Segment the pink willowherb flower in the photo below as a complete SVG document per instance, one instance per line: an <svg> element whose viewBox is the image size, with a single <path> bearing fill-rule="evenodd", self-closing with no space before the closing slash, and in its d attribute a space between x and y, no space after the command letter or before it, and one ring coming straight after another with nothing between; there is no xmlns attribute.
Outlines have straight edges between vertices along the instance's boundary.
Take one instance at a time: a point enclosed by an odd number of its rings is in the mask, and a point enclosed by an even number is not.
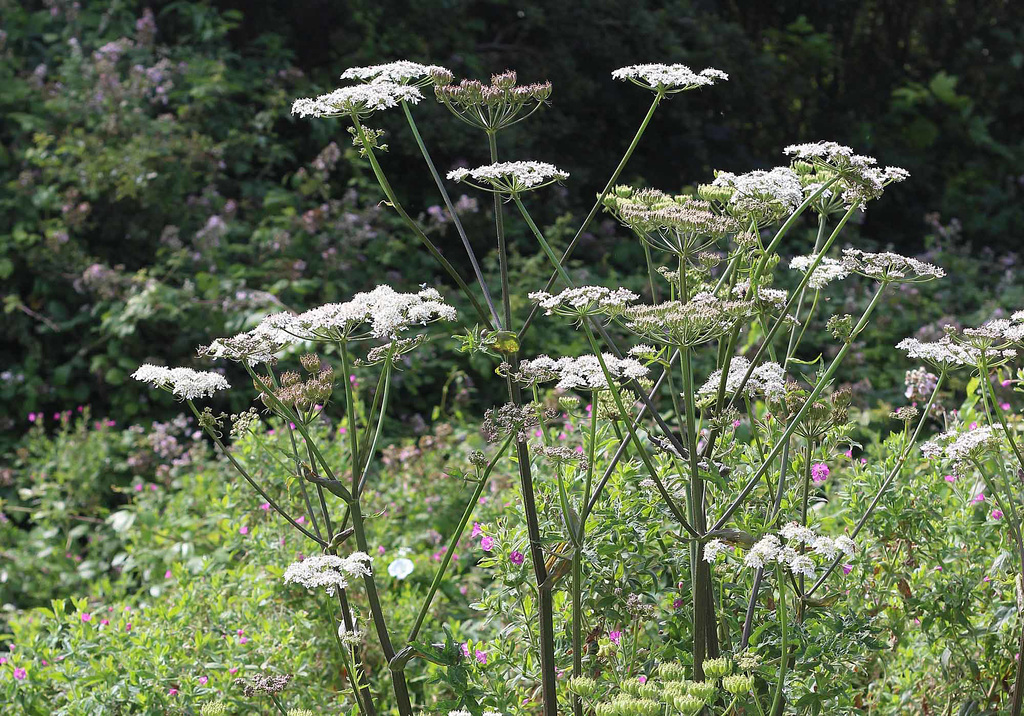
<svg viewBox="0 0 1024 716"><path fill-rule="evenodd" d="M477 649L474 653L475 658L478 663L482 665L486 665L487 661L487 652Z"/></svg>
<svg viewBox="0 0 1024 716"><path fill-rule="evenodd" d="M978 504L982 503L986 501L986 497L983 491L974 497L972 501L973 504Z"/></svg>
<svg viewBox="0 0 1024 716"><path fill-rule="evenodd" d="M265 511L269 511L271 507L269 502L265 502L260 505L260 509Z"/></svg>
<svg viewBox="0 0 1024 716"><path fill-rule="evenodd" d="M478 522L474 522L473 527L471 533L471 538L475 538L481 534L482 534L483 530L482 526Z"/></svg>
<svg viewBox="0 0 1024 716"><path fill-rule="evenodd" d="M828 466L824 463L816 463L811 466L811 474L812 480L815 484L819 484L825 481L828 477L830 473Z"/></svg>
<svg viewBox="0 0 1024 716"><path fill-rule="evenodd" d="M481 549L485 551L491 551L494 545L494 539L489 536L485 536L481 538L480 545Z"/></svg>
<svg viewBox="0 0 1024 716"><path fill-rule="evenodd" d="M509 556L509 560L515 565L519 565L523 564L525 558L523 554L517 551L512 551Z"/></svg>
<svg viewBox="0 0 1024 716"><path fill-rule="evenodd" d="M247 535L249 531L249 528L245 525L244 525L239 528L239 533L243 535Z"/></svg>
<svg viewBox="0 0 1024 716"><path fill-rule="evenodd" d="M956 481L956 476L951 474L948 474L944 476L944 480L947 482L952 483Z"/></svg>
<svg viewBox="0 0 1024 716"><path fill-rule="evenodd" d="M613 644L619 645L621 641L622 631L618 630L609 633L609 638Z"/></svg>
<svg viewBox="0 0 1024 716"><path fill-rule="evenodd" d="M91 613L86 612L82 612L84 613L81 613L80 618L82 622L89 622L91 621L92 617Z"/></svg>
<svg viewBox="0 0 1024 716"><path fill-rule="evenodd" d="M199 677L198 681L200 685L205 685L208 681L208 677L204 675L204 676Z"/></svg>
<svg viewBox="0 0 1024 716"><path fill-rule="evenodd" d="M845 564L843 565L842 566L842 570L845 575L847 575L851 573L853 569L853 565L851 564Z"/></svg>
<svg viewBox="0 0 1024 716"><path fill-rule="evenodd" d="M992 519L997 520L1001 519L1003 516L1003 512L997 508L992 510L991 515Z"/></svg>

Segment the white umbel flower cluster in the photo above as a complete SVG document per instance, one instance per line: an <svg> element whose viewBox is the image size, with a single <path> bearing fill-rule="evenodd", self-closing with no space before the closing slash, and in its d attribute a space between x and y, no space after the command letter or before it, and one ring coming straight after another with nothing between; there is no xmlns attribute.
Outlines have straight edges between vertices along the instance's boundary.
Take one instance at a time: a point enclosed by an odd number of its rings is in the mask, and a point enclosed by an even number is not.
<svg viewBox="0 0 1024 716"><path fill-rule="evenodd" d="M369 338L394 341L412 326L425 325L438 320L454 321L457 317L456 309L447 303L436 289L424 287L417 293L400 293L382 284L371 291L358 293L349 302L327 304L298 315L283 312L266 317L256 328L229 338L218 339L209 346L200 349L200 354L216 358L225 358L254 365L274 361L278 353L288 346L305 341L359 340Z"/></svg>
<svg viewBox="0 0 1024 716"><path fill-rule="evenodd" d="M921 445L921 452L926 458L944 460L950 462L955 474L965 474L971 469L973 461L978 459L986 452L997 449L1002 445L1003 433L1000 428L991 426L982 426L962 433L954 428Z"/></svg>
<svg viewBox="0 0 1024 716"><path fill-rule="evenodd" d="M609 389L609 384L597 356L564 357L556 360L542 354L538 358L521 361L515 380L529 384L546 382L557 380L556 388L560 390L582 389L595 391ZM633 358L618 358L608 352L601 356L612 378L623 382L647 377L649 369Z"/></svg>
<svg viewBox="0 0 1024 716"><path fill-rule="evenodd" d="M675 93L715 84L719 81L728 81L728 74L713 68L707 68L696 73L687 66L680 64L639 64L621 68L612 72L613 79L630 81L637 85L647 89L669 93Z"/></svg>
<svg viewBox="0 0 1024 716"><path fill-rule="evenodd" d="M458 168L448 172L447 179L459 182L464 182L482 190L515 194L526 190L530 190L565 180L569 177L569 173L561 170L549 163L533 161L513 161L496 163L473 168Z"/></svg>
<svg viewBox="0 0 1024 716"><path fill-rule="evenodd" d="M766 567L773 563L782 564L788 567L793 574L814 578L816 565L811 556L816 556L828 561L834 560L841 553L851 557L856 551L856 546L852 539L844 535L836 538L818 535L810 528L791 522L781 529L779 535L769 534L765 536L750 548L744 558L745 566L757 569ZM810 552L800 552L797 548L802 546L809 548ZM781 540L786 539L786 545Z"/></svg>
<svg viewBox="0 0 1024 716"><path fill-rule="evenodd" d="M436 65L426 65L406 60L399 60L388 63L370 66L349 68L341 75L341 79L375 83L418 84L431 81L431 75L437 72L449 72L446 68Z"/></svg>
<svg viewBox="0 0 1024 716"><path fill-rule="evenodd" d="M999 319L991 320L976 328L964 328L963 333L965 337L983 339L979 343L984 344L988 342L998 342L1005 341L1011 343L1024 343L1024 310L1012 315L1010 319Z"/></svg>
<svg viewBox="0 0 1024 716"><path fill-rule="evenodd" d="M983 357L992 362L999 361L1015 356L1016 352L1011 349L1003 350L981 349L956 343L947 335L936 342L924 342L915 338L907 338L899 342L896 347L907 352L908 357L918 359L940 369L958 366L973 366L978 364Z"/></svg>
<svg viewBox="0 0 1024 716"><path fill-rule="evenodd" d="M785 394L785 372L780 364L772 362L764 362L755 367L743 388L743 394L751 398L762 396L771 399L781 399ZM742 356L735 356L730 363L725 389L727 394L734 394L738 390L743 379L750 367L750 361ZM710 374L707 380L698 390L698 397L707 398L717 395L723 371L719 369Z"/></svg>
<svg viewBox="0 0 1024 716"><path fill-rule="evenodd" d="M365 116L375 111L396 107L402 102L417 103L424 97L419 89L414 86L389 82L375 82L367 84L360 84L336 89L330 93L313 98L299 98L294 101L291 112L301 117L331 117L349 115Z"/></svg>
<svg viewBox="0 0 1024 716"><path fill-rule="evenodd" d="M909 178L909 172L899 167L877 167L877 160L873 157L855 154L852 148L830 141L789 145L784 152L798 160L805 161L827 169L829 173L838 174L840 179L836 187L841 190L844 202L848 205L856 205L864 208L867 201L879 197L887 185L903 181Z"/></svg>
<svg viewBox="0 0 1024 716"><path fill-rule="evenodd" d="M625 288L611 289L599 286L583 286L564 290L554 295L543 291L531 292L528 297L544 309L547 315L583 316L599 314L608 314L615 315L622 312L628 304L638 300L639 296Z"/></svg>
<svg viewBox="0 0 1024 716"><path fill-rule="evenodd" d="M217 391L229 389L230 385L226 379L218 373L207 371L197 371L186 367L169 368L146 363L142 365L133 373L131 377L141 382L148 383L155 387L168 390L178 397L184 400L191 400L213 395Z"/></svg>
<svg viewBox="0 0 1024 716"><path fill-rule="evenodd" d="M834 280L841 280L847 277L851 269L841 261L824 256L814 269L807 283L809 287L815 290L821 290ZM806 273L818 257L817 253L803 256L796 256L790 262L789 268Z"/></svg>
<svg viewBox="0 0 1024 716"><path fill-rule="evenodd" d="M437 320L454 321L457 317L456 309L447 303L436 289L424 287L417 293L401 293L386 285L380 285L371 291L358 293L348 302L327 304L294 317L282 319L281 327L296 336L308 340L331 340L348 339L364 326L368 326L370 338L393 340L414 325L424 325Z"/></svg>
<svg viewBox="0 0 1024 716"><path fill-rule="evenodd" d="M788 215L797 209L804 200L804 191L798 176L790 167L777 167L771 170L757 170L738 175L727 172L719 172L712 183L713 187L724 187L734 190L728 202L728 207L732 213L744 216L753 216L759 219Z"/></svg>
<svg viewBox="0 0 1024 716"><path fill-rule="evenodd" d="M372 571L372 558L364 552L354 552L346 557L328 554L313 555L292 564L284 571L284 582L300 584L311 590L324 588L329 596L333 596L336 589L348 587L349 577L358 577L369 576Z"/></svg>
<svg viewBox="0 0 1024 716"><path fill-rule="evenodd" d="M858 249L846 248L843 252L843 263L850 272L881 281L907 283L925 282L945 276L945 271L941 268L925 262L891 252L866 252Z"/></svg>

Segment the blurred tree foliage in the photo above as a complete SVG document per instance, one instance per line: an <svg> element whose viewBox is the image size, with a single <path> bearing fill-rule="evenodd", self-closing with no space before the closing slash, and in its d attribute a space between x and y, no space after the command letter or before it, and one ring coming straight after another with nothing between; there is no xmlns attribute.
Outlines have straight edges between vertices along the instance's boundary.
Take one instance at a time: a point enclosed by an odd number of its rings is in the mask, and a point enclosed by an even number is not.
<svg viewBox="0 0 1024 716"><path fill-rule="evenodd" d="M170 403L154 404L124 378L138 363L158 355L187 364L196 345L222 332L239 330L264 312L334 300L383 280L405 288L439 280L438 271L391 221L338 121L294 122L288 111L292 98L334 88L344 67L405 58L444 64L460 75L482 77L510 66L526 81L550 79L556 88L551 107L501 138L502 156L550 160L574 174L568 190L549 191L535 208L556 241L601 185L634 131L648 100L637 88L610 80L612 69L637 62L679 62L728 71L731 82L664 103L623 178L673 190L707 179L715 168L744 171L783 162L781 147L793 142L831 138L910 170L913 176L867 216L859 230L864 240L913 250L921 246L927 212L958 220L964 240L1002 252L1020 249L1023 218L1024 99L1018 82L1024 58L1024 4L1008 1L757 2L470 1L227 2L24 2L0 0L0 183L0 270L5 310L0 401L10 429L31 409L60 410L87 402L125 417L167 412ZM392 149L384 159L399 191L458 265L462 254L398 116L380 116ZM486 144L427 101L416 109L426 139L441 167L485 161ZM608 224L597 224L578 254L593 274L630 285L640 254ZM426 385L430 395L410 403L416 410L432 403L445 370L439 358L434 369L406 379L410 397ZM523 259L520 280L533 287L546 267ZM473 236L488 236L485 210L467 219ZM527 258L536 252L523 233L518 247ZM979 289L977 305L994 298Z"/></svg>

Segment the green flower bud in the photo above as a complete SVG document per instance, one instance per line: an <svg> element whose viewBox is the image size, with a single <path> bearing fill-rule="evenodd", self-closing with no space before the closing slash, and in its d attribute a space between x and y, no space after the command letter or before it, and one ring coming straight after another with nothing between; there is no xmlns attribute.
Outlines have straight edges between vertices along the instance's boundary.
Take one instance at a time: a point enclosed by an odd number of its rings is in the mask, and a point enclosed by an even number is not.
<svg viewBox="0 0 1024 716"><path fill-rule="evenodd" d="M685 679L686 673L685 668L680 662L665 662L658 665L657 669L659 676L667 681L680 681Z"/></svg>
<svg viewBox="0 0 1024 716"><path fill-rule="evenodd" d="M672 705L681 712L684 716L694 716L704 708L705 704L704 702L690 695L675 698Z"/></svg>
<svg viewBox="0 0 1024 716"><path fill-rule="evenodd" d="M593 679L586 677L576 677L569 680L568 688L570 692L585 699L592 698L597 691L598 685Z"/></svg>
<svg viewBox="0 0 1024 716"><path fill-rule="evenodd" d="M704 674L710 679L714 679L721 678L727 675L731 672L731 663L729 659L725 657L706 660L703 663Z"/></svg>
<svg viewBox="0 0 1024 716"><path fill-rule="evenodd" d="M718 692L717 686L712 682L695 682L690 685L688 689L688 694L706 704L714 701Z"/></svg>
<svg viewBox="0 0 1024 716"><path fill-rule="evenodd" d="M737 675L728 676L723 679L722 684L723 688L729 693L733 695L739 695L748 693L754 688L754 676L746 675L735 674Z"/></svg>

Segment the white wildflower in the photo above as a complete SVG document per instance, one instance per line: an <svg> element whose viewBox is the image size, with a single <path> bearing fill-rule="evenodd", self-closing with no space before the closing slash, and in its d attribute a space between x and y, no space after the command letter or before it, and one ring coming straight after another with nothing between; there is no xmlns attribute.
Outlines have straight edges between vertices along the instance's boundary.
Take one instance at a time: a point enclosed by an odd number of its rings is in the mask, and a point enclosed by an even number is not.
<svg viewBox="0 0 1024 716"><path fill-rule="evenodd" d="M839 554L840 550L835 541L831 538L824 536L817 536L813 543L814 552L828 560L833 560Z"/></svg>
<svg viewBox="0 0 1024 716"><path fill-rule="evenodd" d="M652 346L645 344L639 344L628 349L628 355L634 358L653 358L657 356L659 352L659 350Z"/></svg>
<svg viewBox="0 0 1024 716"><path fill-rule="evenodd" d="M598 286L584 286L575 288L566 289L555 295L541 291L529 293L529 298L545 309L547 315L583 316L605 313L615 315L621 312L627 304L637 300L640 296L624 288L611 289Z"/></svg>
<svg viewBox="0 0 1024 716"><path fill-rule="evenodd" d="M815 577L815 564L809 556L797 554L788 562L789 568L794 575L803 576L812 579Z"/></svg>
<svg viewBox="0 0 1024 716"><path fill-rule="evenodd" d="M909 357L924 361L940 368L967 365L974 365L976 358L980 356L980 352L968 347L962 346L955 343L947 335L936 342L924 342L915 338L905 338L896 345L898 349L906 351Z"/></svg>
<svg viewBox="0 0 1024 716"><path fill-rule="evenodd" d="M364 552L355 552L346 557L328 554L313 555L289 565L284 574L284 582L301 584L308 589L325 588L329 596L333 596L337 588L346 588L350 577L370 576L372 558Z"/></svg>
<svg viewBox="0 0 1024 716"><path fill-rule="evenodd" d="M796 522L789 522L780 530L780 534L788 541L806 545L813 545L817 537L811 529Z"/></svg>
<svg viewBox="0 0 1024 716"><path fill-rule="evenodd" d="M465 168L458 168L449 172L447 178L454 181L468 183L482 190L516 194L525 190L534 189L567 179L570 173L561 170L549 163L533 161L513 161L485 165L471 169ZM482 184L490 185L490 189L480 185Z"/></svg>
<svg viewBox="0 0 1024 716"><path fill-rule="evenodd" d="M388 567L388 574L393 577L399 580L403 580L413 572L415 566L413 561L405 557L399 557L391 562Z"/></svg>
<svg viewBox="0 0 1024 716"><path fill-rule="evenodd" d="M937 266L912 258L903 256L892 252L883 252L873 253L851 248L843 249L843 263L849 271L870 278L882 281L907 283L922 282L944 277L946 272Z"/></svg>
<svg viewBox="0 0 1024 716"><path fill-rule="evenodd" d="M276 355L286 347L296 342L296 337L281 328L282 317L289 314L278 314L266 318L255 328L228 338L219 338L209 345L199 349L199 354L215 359L222 358L251 365L263 363L271 363L276 360Z"/></svg>
<svg viewBox="0 0 1024 716"><path fill-rule="evenodd" d="M852 557L856 552L856 544L851 538L845 535L840 536L835 538L834 543L836 547L848 557Z"/></svg>
<svg viewBox="0 0 1024 716"><path fill-rule="evenodd" d="M226 379L218 373L207 371L198 371L185 367L169 368L146 363L140 366L131 376L138 381L148 383L155 387L168 390L181 399L190 400L213 395L217 391L229 389L230 385Z"/></svg>
<svg viewBox="0 0 1024 716"><path fill-rule="evenodd" d="M727 553L729 549L725 542L719 539L712 539L705 544L703 552L703 560L709 563L714 563L719 555Z"/></svg>
<svg viewBox="0 0 1024 716"><path fill-rule="evenodd" d="M609 389L609 385L598 357L594 355L588 355L577 357L565 357L555 360L543 354L534 359L525 360L520 363L520 371L514 376L517 381L528 383L537 383L557 380L556 388L560 390L586 389L593 390ZM647 377L649 369L633 358L619 358L606 352L602 357L609 373L613 379L624 382Z"/></svg>
<svg viewBox="0 0 1024 716"><path fill-rule="evenodd" d="M709 292L701 291L686 302L672 301L654 305L633 306L626 310L626 327L641 337L656 342L679 346L694 346L714 339L730 330L737 322L750 314L752 307L751 302L723 300Z"/></svg>
<svg viewBox="0 0 1024 716"><path fill-rule="evenodd" d="M773 534L768 534L752 546L745 555L744 562L746 566L756 568L762 568L768 563L776 560L782 548L779 538Z"/></svg>
<svg viewBox="0 0 1024 716"><path fill-rule="evenodd" d="M758 170L739 175L726 172L719 172L711 185L717 187L726 187L734 191L727 205L733 213L756 217L760 219L785 216L791 213L800 206L804 198L803 189L798 175L789 167L778 167L768 171Z"/></svg>
<svg viewBox="0 0 1024 716"><path fill-rule="evenodd" d="M341 75L341 79L378 83L388 82L405 85L410 83L417 84L429 82L432 74L436 72L447 72L446 68L435 65L427 65L405 60L401 60L388 63L370 66L349 68Z"/></svg>
<svg viewBox="0 0 1024 716"><path fill-rule="evenodd" d="M437 320L454 321L457 317L456 309L447 304L436 289L424 287L417 293L400 293L385 285L380 285L371 291L358 293L348 302L327 304L298 315L280 319L288 332L296 337L307 340L343 340L366 337L358 331L368 327L368 336L377 339L396 340L399 335L415 325L424 325Z"/></svg>
<svg viewBox="0 0 1024 716"><path fill-rule="evenodd" d="M743 388L743 393L749 397L763 396L770 399L779 399L785 395L785 378L784 369L778 363L766 362L755 367ZM750 367L749 360L741 356L735 356L730 363L725 389L727 394L733 394L738 390L743 379ZM698 390L698 397L709 397L717 395L721 381L722 371L718 369L710 374L707 380Z"/></svg>
<svg viewBox="0 0 1024 716"><path fill-rule="evenodd" d="M962 433L954 429L941 434L921 446L922 455L930 459L945 459L952 464L954 473L961 474L970 469L973 462L986 452L997 448L1001 445L1003 436L1001 429L991 426L982 426Z"/></svg>
<svg viewBox="0 0 1024 716"><path fill-rule="evenodd" d="M844 279L849 275L850 269L842 262L833 258L823 257L814 269L807 283L810 288L817 290L825 288L831 281ZM789 268L806 273L818 257L817 253L816 254L795 257L791 260Z"/></svg>
<svg viewBox="0 0 1024 716"><path fill-rule="evenodd" d="M346 115L366 116L374 111L396 107L402 102L418 103L423 97L419 89L414 86L387 82L376 82L369 84L362 84L336 89L330 93L313 98L299 98L294 101L291 112L301 117L332 117Z"/></svg>
<svg viewBox="0 0 1024 716"><path fill-rule="evenodd" d="M696 73L683 64L640 64L621 68L612 72L612 78L619 80L627 80L647 89L672 93L713 85L718 81L728 81L728 74L713 68L708 68Z"/></svg>

